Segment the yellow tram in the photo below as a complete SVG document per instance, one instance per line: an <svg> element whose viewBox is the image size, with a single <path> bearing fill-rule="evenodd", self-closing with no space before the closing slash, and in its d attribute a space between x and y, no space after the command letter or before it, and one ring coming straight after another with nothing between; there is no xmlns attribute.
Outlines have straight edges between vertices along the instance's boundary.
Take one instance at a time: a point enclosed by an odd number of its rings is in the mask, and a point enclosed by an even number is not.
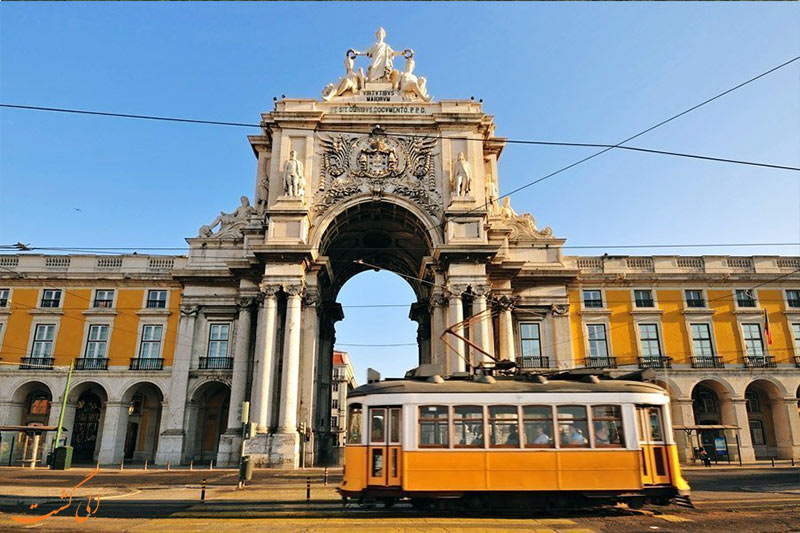
<svg viewBox="0 0 800 533"><path fill-rule="evenodd" d="M344 477L339 492L345 500L382 500L387 506L405 497L418 506L443 506L547 508L554 509L625 502L635 507L647 502L665 505L677 499L688 503L689 486L681 475L671 427L668 394L655 384L627 379L601 379L593 375L576 376L567 373L553 376L479 376L445 380L438 376L422 379L387 380L358 387L348 395L349 409Z"/></svg>

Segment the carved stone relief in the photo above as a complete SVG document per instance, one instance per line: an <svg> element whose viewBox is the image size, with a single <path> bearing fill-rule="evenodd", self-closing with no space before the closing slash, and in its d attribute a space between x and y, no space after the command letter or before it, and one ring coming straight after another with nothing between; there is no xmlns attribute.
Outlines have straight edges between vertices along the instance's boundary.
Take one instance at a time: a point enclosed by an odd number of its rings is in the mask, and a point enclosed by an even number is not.
<svg viewBox="0 0 800 533"><path fill-rule="evenodd" d="M314 201L314 209L317 215L322 214L335 203L359 193L371 193L375 196L392 193L408 198L418 204L433 216L438 216L441 206L441 196L436 187L433 159L436 138L390 136L379 126L374 126L371 134L364 136L338 134L319 140L323 150L320 181L321 185Z"/></svg>

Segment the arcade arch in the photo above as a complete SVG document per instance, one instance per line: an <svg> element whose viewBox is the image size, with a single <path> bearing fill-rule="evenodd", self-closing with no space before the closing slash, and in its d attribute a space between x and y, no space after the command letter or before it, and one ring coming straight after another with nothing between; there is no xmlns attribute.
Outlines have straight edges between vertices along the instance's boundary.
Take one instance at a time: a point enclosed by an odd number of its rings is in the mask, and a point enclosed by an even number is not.
<svg viewBox="0 0 800 533"><path fill-rule="evenodd" d="M756 459L769 459L774 457L779 458L784 455L781 449L782 445L791 441L790 428L790 421L788 417L788 411L784 408L783 395L777 385L771 381L764 379L758 379L747 385L744 394L746 405L749 432Z"/></svg>
<svg viewBox="0 0 800 533"><path fill-rule="evenodd" d="M68 409L64 416L72 419L71 423L65 422L65 427L71 428L70 444L73 448L73 463L90 463L96 460L99 452L105 418L108 395L104 387L97 382L87 381L75 385L68 394Z"/></svg>
<svg viewBox="0 0 800 533"><path fill-rule="evenodd" d="M121 397L121 404L129 406L124 414L125 421L121 426L124 432L123 455L125 461L140 462L147 460L153 462L157 448L162 414L163 395L159 387L149 382L141 382L131 385Z"/></svg>
<svg viewBox="0 0 800 533"><path fill-rule="evenodd" d="M188 428L188 435L186 455L187 459L198 462L218 461L219 446L221 434L225 432L227 424L231 390L229 385L220 381L213 380L202 384L194 391L187 406Z"/></svg>
<svg viewBox="0 0 800 533"><path fill-rule="evenodd" d="M713 379L707 379L697 383L692 390L692 408L696 425L736 425L736 420L731 392L728 386L720 381ZM699 435L700 445L709 450L715 450L715 439L726 437L723 430L702 430Z"/></svg>

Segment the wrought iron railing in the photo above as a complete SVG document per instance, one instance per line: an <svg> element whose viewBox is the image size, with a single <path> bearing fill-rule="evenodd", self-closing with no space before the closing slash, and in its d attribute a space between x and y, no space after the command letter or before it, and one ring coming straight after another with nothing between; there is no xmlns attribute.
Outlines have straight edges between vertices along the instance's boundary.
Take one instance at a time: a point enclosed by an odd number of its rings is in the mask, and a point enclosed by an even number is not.
<svg viewBox="0 0 800 533"><path fill-rule="evenodd" d="M74 370L107 370L108 366L109 358L79 358L75 360Z"/></svg>
<svg viewBox="0 0 800 533"><path fill-rule="evenodd" d="M520 357L517 361L518 368L529 369L550 368L550 358L545 356L538 356L536 357Z"/></svg>
<svg viewBox="0 0 800 533"><path fill-rule="evenodd" d="M672 358L663 356L659 356L657 357L638 357L638 364L639 368L671 368Z"/></svg>
<svg viewBox="0 0 800 533"><path fill-rule="evenodd" d="M776 364L774 360L769 355L757 356L747 356L747 354L744 358L744 363L747 368L775 368Z"/></svg>
<svg viewBox="0 0 800 533"><path fill-rule="evenodd" d="M587 368L616 368L617 364L615 357L607 356L609 357L588 357L584 359L584 366Z"/></svg>
<svg viewBox="0 0 800 533"><path fill-rule="evenodd" d="M227 357L200 357L199 362L199 369L233 369L233 358Z"/></svg>
<svg viewBox="0 0 800 533"><path fill-rule="evenodd" d="M20 367L19 368L23 370L47 370L53 368L54 358L52 357L26 357L21 359Z"/></svg>
<svg viewBox="0 0 800 533"><path fill-rule="evenodd" d="M130 362L130 370L161 370L163 367L164 358L132 358Z"/></svg>
<svg viewBox="0 0 800 533"><path fill-rule="evenodd" d="M692 368L724 368L724 363L720 357L716 356L692 356Z"/></svg>

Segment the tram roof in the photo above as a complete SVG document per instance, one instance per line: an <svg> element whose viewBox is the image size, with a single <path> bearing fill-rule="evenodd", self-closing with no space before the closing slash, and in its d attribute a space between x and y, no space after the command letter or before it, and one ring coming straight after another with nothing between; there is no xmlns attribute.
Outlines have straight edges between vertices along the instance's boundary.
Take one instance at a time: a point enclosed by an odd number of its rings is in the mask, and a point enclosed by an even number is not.
<svg viewBox="0 0 800 533"><path fill-rule="evenodd" d="M579 392L654 393L668 394L664 389L653 383L615 379L601 380L597 382L570 380L550 380L544 383L521 379L498 377L492 382L469 379L449 379L440 383L423 379L403 379L380 381L359 386L348 394L349 399L374 394L422 394L435 393L447 394L460 393L552 393L556 392L573 393Z"/></svg>

